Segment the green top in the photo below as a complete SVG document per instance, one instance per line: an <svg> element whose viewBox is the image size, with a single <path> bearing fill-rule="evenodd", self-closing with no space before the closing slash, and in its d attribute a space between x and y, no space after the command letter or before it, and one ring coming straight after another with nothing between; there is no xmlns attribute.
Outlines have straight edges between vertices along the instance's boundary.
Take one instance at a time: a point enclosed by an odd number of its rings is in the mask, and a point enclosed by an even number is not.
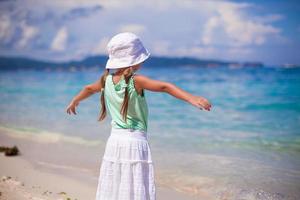
<svg viewBox="0 0 300 200"><path fill-rule="evenodd" d="M109 74L106 79L104 93L106 107L109 112L112 119L111 123L112 127L118 128L129 129L138 129L147 132L148 116L148 108L146 100L144 90L142 95L138 94L134 86L134 73L129 80L128 84L126 84L125 80L123 75L119 82L115 85L112 79L112 74ZM129 98L127 116L127 123L123 120L122 115L120 112L124 97L126 85L128 88L128 94Z"/></svg>

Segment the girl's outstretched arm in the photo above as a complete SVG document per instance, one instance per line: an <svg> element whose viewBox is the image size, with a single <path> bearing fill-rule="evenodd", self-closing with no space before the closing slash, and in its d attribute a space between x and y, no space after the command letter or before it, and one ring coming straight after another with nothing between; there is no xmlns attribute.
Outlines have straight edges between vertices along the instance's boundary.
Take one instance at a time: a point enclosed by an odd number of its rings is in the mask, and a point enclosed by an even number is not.
<svg viewBox="0 0 300 200"><path fill-rule="evenodd" d="M71 112L76 115L77 114L75 109L79 104L80 101L89 97L93 94L101 91L102 86L100 80L100 79L95 82L91 84L84 86L82 90L73 98L68 106L67 105L66 112L69 114L71 114Z"/></svg>
<svg viewBox="0 0 300 200"><path fill-rule="evenodd" d="M137 74L134 79L137 86L137 87L152 91L159 92L165 92L177 98L185 101L201 109L205 108L203 109L210 111L211 107L211 105L209 101L203 97L193 95L181 89L172 83L161 81L151 79L143 75Z"/></svg>

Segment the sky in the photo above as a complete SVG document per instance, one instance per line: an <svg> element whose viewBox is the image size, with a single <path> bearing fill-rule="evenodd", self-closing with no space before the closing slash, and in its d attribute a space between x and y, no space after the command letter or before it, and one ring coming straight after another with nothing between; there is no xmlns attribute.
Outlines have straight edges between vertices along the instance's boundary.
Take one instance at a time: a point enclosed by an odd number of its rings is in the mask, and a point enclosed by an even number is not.
<svg viewBox="0 0 300 200"><path fill-rule="evenodd" d="M86 57L96 55L107 55L106 45L113 36L121 32L132 32L136 34L153 56L181 57L185 56L203 59L215 59L227 61L249 62L262 62L268 65L293 64L300 64L300 4L296 1L271 0L263 1L181 0L125 0L53 0L49 1L35 0L0 0L0 56L20 56L53 61L59 61L80 60Z"/></svg>

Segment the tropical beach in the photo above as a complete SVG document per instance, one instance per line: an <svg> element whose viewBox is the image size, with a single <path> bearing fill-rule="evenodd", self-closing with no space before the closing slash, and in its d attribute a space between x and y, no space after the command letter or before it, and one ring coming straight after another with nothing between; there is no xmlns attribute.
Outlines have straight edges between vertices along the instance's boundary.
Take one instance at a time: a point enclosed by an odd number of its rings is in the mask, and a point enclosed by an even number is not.
<svg viewBox="0 0 300 200"><path fill-rule="evenodd" d="M238 198L255 199L297 199L299 195L299 140L298 135L299 125L297 121L299 114L299 69L263 67L253 68L232 68L225 66L212 69L208 67L178 67L172 72L183 74L180 78L176 79L176 83L190 91L198 93L208 93L215 101L215 112L204 115L189 105L162 94L157 94L148 98L151 109L150 114L151 118L148 135L155 165L159 196L176 194L179 199L197 198L230 199ZM99 169L110 127L110 117L102 124L96 121L98 110L93 107L99 106L97 95L81 103L77 115L67 118L63 110L66 100L88 80L97 78L95 71L87 69L83 77L81 71L66 71L62 74L60 70L23 70L18 72L6 71L1 73L1 133L1 146L17 146L22 154L15 158L2 156L2 161L9 165L1 165L1 175L15 178L20 173L20 177L28 173L19 168L26 162L33 173L44 172L49 174L54 172L53 176L81 182L86 193L79 194L78 186L71 187L69 183L60 185L61 191L54 190L58 179L51 182L44 182L43 191L64 192L78 199L92 199L96 188ZM149 67L142 72L152 77L157 70ZM161 69L159 80L168 80L166 73L167 69ZM33 176L28 183L38 186L39 176ZM189 111L189 115L183 115L182 110ZM192 77L200 82L192 82ZM25 177L19 181L29 180ZM51 89L45 85L52 85ZM16 163L9 163L15 159ZM46 187L47 184L55 186ZM251 98L255 94L255 99Z"/></svg>
<svg viewBox="0 0 300 200"><path fill-rule="evenodd" d="M100 91L81 101L77 109L77 115L68 115L66 108L73 97L87 85L101 79L108 58L107 43L112 36L121 32L131 32L139 36L151 54L137 72L152 79L169 82L194 95L206 97L213 105L209 113L168 94L145 90L144 94L149 108L149 119L147 135L154 163L157 200L300 200L300 57L299 22L298 18L299 4L293 1L245 1L175 1L171 0L150 2L98 1L40 1L27 0L23 1L0 1L0 200L95 200L101 165L107 141L110 135L112 119L109 115L102 121L97 121L101 110Z"/></svg>

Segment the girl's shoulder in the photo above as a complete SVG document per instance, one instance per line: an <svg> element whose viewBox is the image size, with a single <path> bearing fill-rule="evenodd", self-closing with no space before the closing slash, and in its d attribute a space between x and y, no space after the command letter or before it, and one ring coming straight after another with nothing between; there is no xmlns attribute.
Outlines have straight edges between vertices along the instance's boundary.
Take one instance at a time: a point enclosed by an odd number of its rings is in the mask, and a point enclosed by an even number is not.
<svg viewBox="0 0 300 200"><path fill-rule="evenodd" d="M134 80L137 86L143 89L149 90L151 91L164 92L166 87L167 87L171 84L170 83L163 81L157 80L150 78L149 77L144 75L140 75L136 74L134 77Z"/></svg>
<svg viewBox="0 0 300 200"><path fill-rule="evenodd" d="M142 85L144 84L142 83L146 83L150 81L154 81L152 79L147 76L139 74L134 74L133 78L136 84L141 86Z"/></svg>
<svg viewBox="0 0 300 200"><path fill-rule="evenodd" d="M135 82L139 83L145 81L147 79L149 79L147 76L139 74L134 73L132 76L132 78L133 78Z"/></svg>
<svg viewBox="0 0 300 200"><path fill-rule="evenodd" d="M142 91L143 89L141 83L141 78L143 78L143 75L138 74L134 73L132 76L132 82L133 86L137 92L138 94L142 95L143 91Z"/></svg>
<svg viewBox="0 0 300 200"><path fill-rule="evenodd" d="M135 72L132 76L133 81L137 87L142 88L143 83L148 82L146 81L151 80L150 78L144 75L140 74L137 74Z"/></svg>

